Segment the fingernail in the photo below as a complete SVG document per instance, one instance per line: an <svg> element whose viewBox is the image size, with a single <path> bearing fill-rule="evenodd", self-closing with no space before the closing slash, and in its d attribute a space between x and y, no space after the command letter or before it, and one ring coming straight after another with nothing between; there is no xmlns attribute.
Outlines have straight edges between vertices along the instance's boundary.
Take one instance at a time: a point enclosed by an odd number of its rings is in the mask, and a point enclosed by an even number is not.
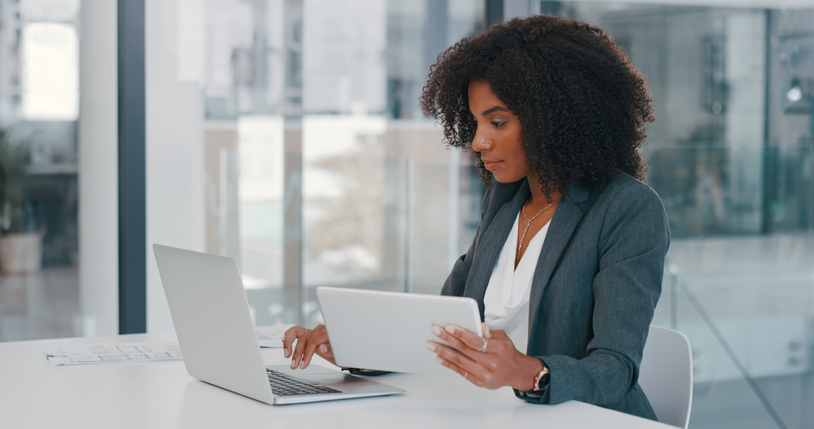
<svg viewBox="0 0 814 429"><path fill-rule="evenodd" d="M441 335L442 332L440 328L436 326L434 326L431 328L431 332L436 336Z"/></svg>
<svg viewBox="0 0 814 429"><path fill-rule="evenodd" d="M433 343L429 342L428 342L426 346L427 349L431 351L435 351L436 350L436 346Z"/></svg>
<svg viewBox="0 0 814 429"><path fill-rule="evenodd" d="M436 358L436 361L439 363L443 363L443 360L440 356Z"/></svg>
<svg viewBox="0 0 814 429"><path fill-rule="evenodd" d="M293 360L292 360L290 368L293 369L297 368L297 365L295 361Z"/></svg>
<svg viewBox="0 0 814 429"><path fill-rule="evenodd" d="M320 345L320 350L322 354L327 353L327 347L326 345L322 345L321 347Z"/></svg>
<svg viewBox="0 0 814 429"><path fill-rule="evenodd" d="M449 325L445 327L445 329L448 333L453 334L455 333L455 329L450 325Z"/></svg>
<svg viewBox="0 0 814 429"><path fill-rule="evenodd" d="M300 367L301 369L305 369L306 365L306 363L304 359L301 363Z"/></svg>
<svg viewBox="0 0 814 429"><path fill-rule="evenodd" d="M286 358L290 357L290 351L287 349L284 350L284 355Z"/></svg>

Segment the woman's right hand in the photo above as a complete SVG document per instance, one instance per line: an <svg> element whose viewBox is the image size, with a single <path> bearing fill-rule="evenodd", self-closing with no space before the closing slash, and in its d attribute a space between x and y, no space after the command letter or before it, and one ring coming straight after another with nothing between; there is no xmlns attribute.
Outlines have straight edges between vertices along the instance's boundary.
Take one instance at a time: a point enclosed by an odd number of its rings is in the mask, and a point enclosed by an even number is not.
<svg viewBox="0 0 814 429"><path fill-rule="evenodd" d="M296 325L285 332L283 337L284 353L286 358L291 357L291 369L299 367L303 369L309 365L314 354L315 353L324 359L335 365L335 363L327 331L324 325L319 325L313 329L306 329L298 325ZM296 339L296 347L292 346Z"/></svg>

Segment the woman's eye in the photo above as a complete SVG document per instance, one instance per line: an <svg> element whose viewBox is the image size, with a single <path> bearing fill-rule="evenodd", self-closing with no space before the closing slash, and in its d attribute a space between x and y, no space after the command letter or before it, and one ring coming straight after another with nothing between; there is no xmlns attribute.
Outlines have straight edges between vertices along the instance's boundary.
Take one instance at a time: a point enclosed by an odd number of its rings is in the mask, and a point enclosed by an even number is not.
<svg viewBox="0 0 814 429"><path fill-rule="evenodd" d="M499 128L506 124L506 122L492 122L492 124L495 128Z"/></svg>

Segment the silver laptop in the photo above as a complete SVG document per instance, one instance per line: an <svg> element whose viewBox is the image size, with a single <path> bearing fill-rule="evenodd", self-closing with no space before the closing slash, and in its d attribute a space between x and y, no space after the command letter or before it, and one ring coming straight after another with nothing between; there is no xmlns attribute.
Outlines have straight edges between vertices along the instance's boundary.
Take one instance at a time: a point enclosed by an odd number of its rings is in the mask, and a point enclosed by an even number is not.
<svg viewBox="0 0 814 429"><path fill-rule="evenodd" d="M304 370L293 370L285 365L265 367L261 354L238 267L234 259L154 244L153 249L187 371L193 377L214 385L268 404L289 404L399 394L403 390L334 370L313 365Z"/></svg>

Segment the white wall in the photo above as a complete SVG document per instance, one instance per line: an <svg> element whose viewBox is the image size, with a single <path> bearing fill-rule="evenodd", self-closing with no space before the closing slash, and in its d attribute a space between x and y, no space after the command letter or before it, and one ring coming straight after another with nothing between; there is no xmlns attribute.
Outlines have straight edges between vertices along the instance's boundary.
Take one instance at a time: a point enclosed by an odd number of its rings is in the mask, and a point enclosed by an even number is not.
<svg viewBox="0 0 814 429"><path fill-rule="evenodd" d="M76 330L85 336L118 335L118 152L117 83L117 14L116 3L108 0L84 0L81 9L80 42L80 114L78 124L78 149L79 226L79 275L81 316L78 317Z"/></svg>
<svg viewBox="0 0 814 429"><path fill-rule="evenodd" d="M146 46L146 153L147 213L147 332L173 331L173 327L151 246L158 243L201 251L205 249L204 141L202 95L200 82L194 81L204 74L194 72L201 49L197 44L204 44L204 27L195 23L205 15L200 11L206 4L179 0L146 0ZM183 37L179 37L179 29L183 29Z"/></svg>

